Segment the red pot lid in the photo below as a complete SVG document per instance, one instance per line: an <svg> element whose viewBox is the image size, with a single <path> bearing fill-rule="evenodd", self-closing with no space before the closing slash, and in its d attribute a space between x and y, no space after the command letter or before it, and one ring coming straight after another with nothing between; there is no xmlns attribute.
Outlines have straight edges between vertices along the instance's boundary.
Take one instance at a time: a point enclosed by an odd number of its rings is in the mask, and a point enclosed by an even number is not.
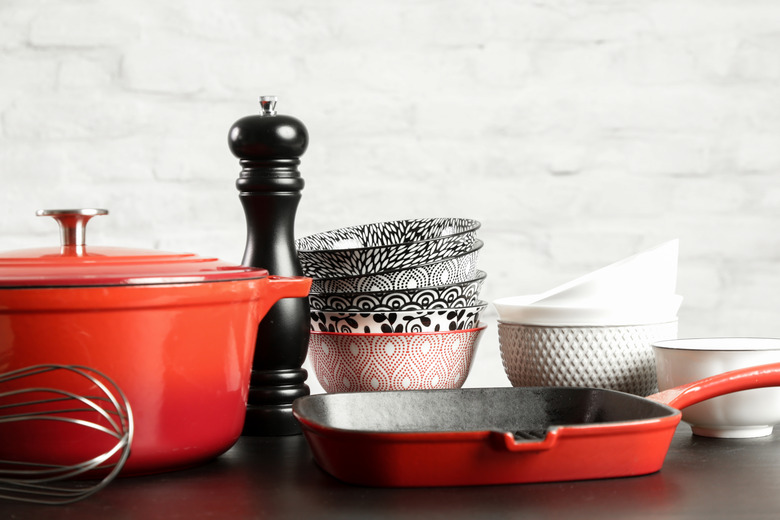
<svg viewBox="0 0 780 520"><path fill-rule="evenodd" d="M137 285L208 282L260 278L268 276L268 270L231 264L215 258L208 258L189 253L173 253L151 250L110 247L86 247L84 239L87 220L95 216L108 214L106 209L79 209L75 210L41 210L37 212L38 216L51 216L59 222L62 246L20 250L0 253L0 288Z"/></svg>

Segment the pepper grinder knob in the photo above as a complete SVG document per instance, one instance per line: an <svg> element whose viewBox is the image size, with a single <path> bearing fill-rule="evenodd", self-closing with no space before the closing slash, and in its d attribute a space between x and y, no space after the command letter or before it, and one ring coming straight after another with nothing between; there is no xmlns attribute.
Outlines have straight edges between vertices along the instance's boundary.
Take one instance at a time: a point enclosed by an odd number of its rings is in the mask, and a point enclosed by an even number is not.
<svg viewBox="0 0 780 520"><path fill-rule="evenodd" d="M242 169L236 184L246 218L247 238L242 265L267 269L271 275L300 276L302 272L294 241L294 220L304 183L298 170L300 158L308 146L307 128L295 117L276 114L276 96L260 96L261 113L240 118L229 130L228 143L231 151L239 160ZM307 371L301 367L307 356L309 333L309 304L307 298L284 298L273 305L259 325L252 368L244 435L288 435L300 433L300 426L292 414L292 400L310 394L306 383Z"/></svg>
<svg viewBox="0 0 780 520"><path fill-rule="evenodd" d="M277 101L277 96L260 96L259 101L260 99L261 111L261 115L266 116L272 116L277 114L275 109Z"/></svg>

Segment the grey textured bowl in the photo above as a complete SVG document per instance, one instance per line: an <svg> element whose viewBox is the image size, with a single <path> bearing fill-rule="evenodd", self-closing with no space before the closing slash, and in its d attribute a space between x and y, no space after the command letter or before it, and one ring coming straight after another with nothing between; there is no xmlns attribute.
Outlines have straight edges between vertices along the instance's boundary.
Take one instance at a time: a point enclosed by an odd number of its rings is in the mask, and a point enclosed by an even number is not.
<svg viewBox="0 0 780 520"><path fill-rule="evenodd" d="M667 322L617 326L547 326L506 323L499 320L498 325L499 346L503 365L508 378L513 386L576 386L604 388L645 396L657 391L655 359L651 345L654 341L677 338L677 320Z"/></svg>
<svg viewBox="0 0 780 520"><path fill-rule="evenodd" d="M371 292L413 289L420 287L437 286L459 283L472 279L476 276L479 253L483 245L482 241L476 240L469 251L450 258L415 267L368 275L347 277L314 279L312 283L311 294L342 292Z"/></svg>
<svg viewBox="0 0 780 520"><path fill-rule="evenodd" d="M309 295L310 308L314 310L371 312L384 311L416 310L461 307L474 305L479 298L479 294L486 277L485 271L478 271L475 278L461 283L439 286L387 291L367 292L325 293Z"/></svg>
<svg viewBox="0 0 780 520"><path fill-rule="evenodd" d="M479 221L457 218L429 218L385 222L342 228L297 239L296 246L304 275L314 278L330 278L381 273L418 266L452 257L470 251L476 240L476 231L480 226Z"/></svg>

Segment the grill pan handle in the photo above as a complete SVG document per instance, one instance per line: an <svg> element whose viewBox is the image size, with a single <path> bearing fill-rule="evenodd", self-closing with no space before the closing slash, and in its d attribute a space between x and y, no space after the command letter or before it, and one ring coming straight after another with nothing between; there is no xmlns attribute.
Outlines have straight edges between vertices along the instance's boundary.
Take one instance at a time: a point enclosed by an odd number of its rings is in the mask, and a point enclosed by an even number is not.
<svg viewBox="0 0 780 520"><path fill-rule="evenodd" d="M685 408L711 398L731 393L750 389L776 386L780 386L780 362L759 366L740 369L727 372L673 388L648 396L648 399L679 409Z"/></svg>
<svg viewBox="0 0 780 520"><path fill-rule="evenodd" d="M559 430L556 428L547 431L542 440L536 440L536 435L525 436L525 435L508 432L492 432L495 440L502 446L511 452L523 452L542 451L551 449L557 444ZM532 439L528 441L529 436Z"/></svg>

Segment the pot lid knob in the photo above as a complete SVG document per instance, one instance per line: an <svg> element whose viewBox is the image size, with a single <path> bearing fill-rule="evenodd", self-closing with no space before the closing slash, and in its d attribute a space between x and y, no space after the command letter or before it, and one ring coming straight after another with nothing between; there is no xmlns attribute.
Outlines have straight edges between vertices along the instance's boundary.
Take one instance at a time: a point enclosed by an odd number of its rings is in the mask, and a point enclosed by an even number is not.
<svg viewBox="0 0 780 520"><path fill-rule="evenodd" d="M37 210L36 216L49 216L54 218L58 222L59 226L62 246L66 247L70 246L83 247L85 243L86 224L92 217L96 216L107 215L109 210L101 209L87 208L89 209L57 209Z"/></svg>

